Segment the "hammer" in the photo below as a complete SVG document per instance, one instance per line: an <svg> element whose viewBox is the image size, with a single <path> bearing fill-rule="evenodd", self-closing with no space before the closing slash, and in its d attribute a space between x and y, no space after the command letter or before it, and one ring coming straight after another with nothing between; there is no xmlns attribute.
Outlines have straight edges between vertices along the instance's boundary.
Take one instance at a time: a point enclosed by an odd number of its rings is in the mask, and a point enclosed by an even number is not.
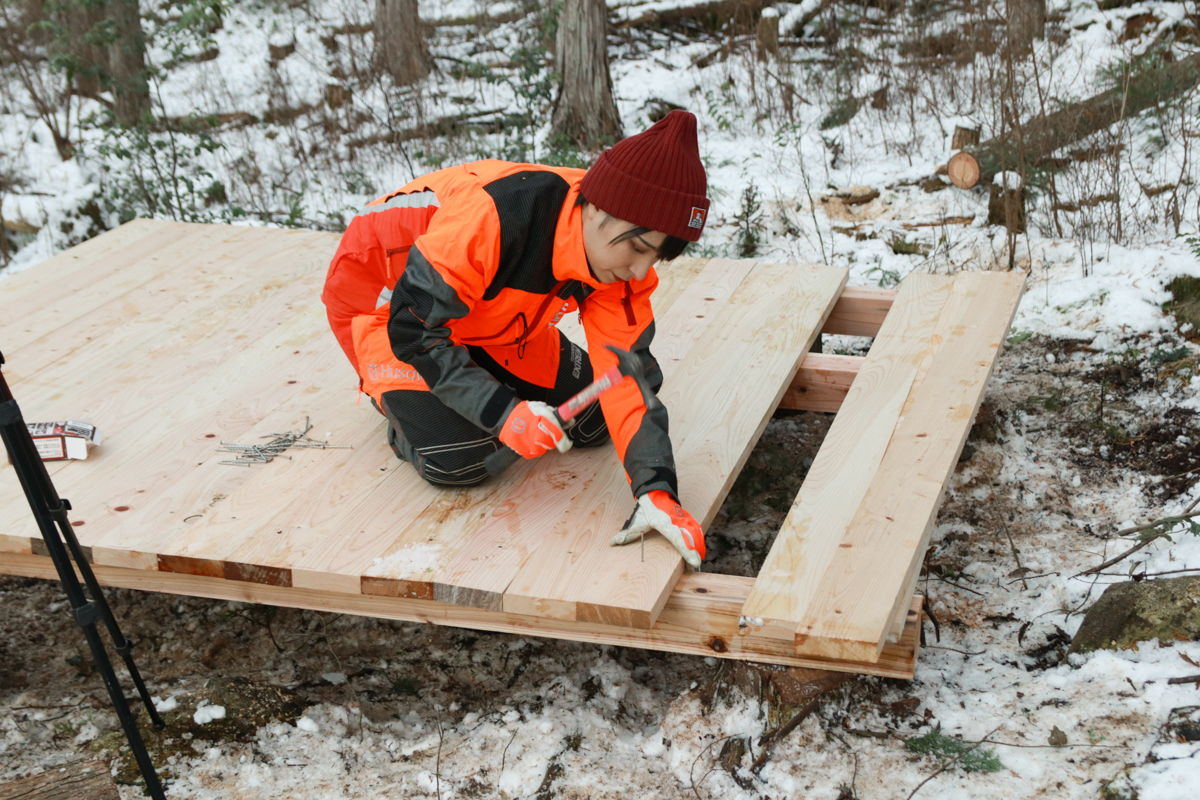
<svg viewBox="0 0 1200 800"><path fill-rule="evenodd" d="M617 357L617 363L587 387L554 410L559 425L565 431L571 428L580 414L598 400L600 396L618 385L627 377L634 380L641 392L647 410L653 410L662 405L645 380L640 359L628 351L609 345L604 346ZM500 449L485 458L484 465L489 475L496 476L523 458L509 447L502 445Z"/></svg>

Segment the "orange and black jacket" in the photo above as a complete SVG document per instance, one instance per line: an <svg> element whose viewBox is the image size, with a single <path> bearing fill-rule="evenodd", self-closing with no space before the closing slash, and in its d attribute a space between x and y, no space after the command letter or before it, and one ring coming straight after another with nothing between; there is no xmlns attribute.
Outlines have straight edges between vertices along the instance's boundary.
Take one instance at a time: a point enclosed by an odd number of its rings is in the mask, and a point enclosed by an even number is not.
<svg viewBox="0 0 1200 800"><path fill-rule="evenodd" d="M556 323L578 308L595 375L599 375L616 363L606 344L629 350L640 358L647 380L657 389L663 377L649 349L656 330L650 299L659 279L653 268L645 279L602 285L591 274L584 252L581 207L576 203L584 170L490 161L481 161L438 171L415 180L376 203L402 202L407 193L434 192L438 208L409 251L406 266L392 293L387 331L394 357L413 366L441 402L484 429L496 435L519 400L510 390L473 362L465 345L477 345L511 359L558 352L556 337L553 347L535 346L544 336L557 336ZM636 497L658 488L679 497L666 409L648 412L636 386L627 381L601 398L602 411ZM554 376L558 364L546 364L548 376Z"/></svg>

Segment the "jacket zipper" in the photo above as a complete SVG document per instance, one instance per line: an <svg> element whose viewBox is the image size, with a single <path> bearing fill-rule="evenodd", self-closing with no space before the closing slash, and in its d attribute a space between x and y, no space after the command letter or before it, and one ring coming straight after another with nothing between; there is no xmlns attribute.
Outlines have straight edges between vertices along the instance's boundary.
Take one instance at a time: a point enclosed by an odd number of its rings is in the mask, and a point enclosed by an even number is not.
<svg viewBox="0 0 1200 800"><path fill-rule="evenodd" d="M621 303L625 311L627 323L631 327L636 325L636 320L632 306L632 291L630 282L625 281L625 293Z"/></svg>

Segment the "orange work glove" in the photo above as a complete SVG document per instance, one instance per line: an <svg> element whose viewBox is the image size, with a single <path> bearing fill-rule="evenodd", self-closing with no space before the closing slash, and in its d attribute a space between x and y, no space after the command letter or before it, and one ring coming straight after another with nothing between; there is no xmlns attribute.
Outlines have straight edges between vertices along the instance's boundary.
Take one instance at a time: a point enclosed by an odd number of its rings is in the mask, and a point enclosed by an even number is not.
<svg viewBox="0 0 1200 800"><path fill-rule="evenodd" d="M526 459L536 458L552 449L565 453L570 449L573 443L565 434L552 407L544 403L536 401L522 401L514 409L506 420L499 435L500 441Z"/></svg>
<svg viewBox="0 0 1200 800"><path fill-rule="evenodd" d="M622 530L611 541L612 546L624 545L638 539L650 530L657 530L676 548L689 566L697 570L705 557L705 543L702 529L698 522L666 491L653 490L639 498L633 515Z"/></svg>

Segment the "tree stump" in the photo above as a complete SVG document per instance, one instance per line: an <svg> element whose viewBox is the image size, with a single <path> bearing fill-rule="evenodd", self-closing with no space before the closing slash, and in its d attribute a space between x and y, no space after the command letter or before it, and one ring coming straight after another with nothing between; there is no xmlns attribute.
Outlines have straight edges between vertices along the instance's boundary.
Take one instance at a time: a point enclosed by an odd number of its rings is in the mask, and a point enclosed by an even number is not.
<svg viewBox="0 0 1200 800"><path fill-rule="evenodd" d="M978 129L973 129L960 126L956 126L953 135L951 148L956 151L961 150L977 145L980 140L980 133Z"/></svg>
<svg viewBox="0 0 1200 800"><path fill-rule="evenodd" d="M779 16L777 11L771 7L763 10L757 26L757 56L759 61L766 62L777 55L779 47Z"/></svg>
<svg viewBox="0 0 1200 800"><path fill-rule="evenodd" d="M1001 176L997 176L997 181L990 186L990 191L987 224L992 225L1004 225L1010 233L1024 233L1026 229L1025 188L1019 181L1001 182ZM1015 176L1015 173L1002 173L1002 175Z"/></svg>

